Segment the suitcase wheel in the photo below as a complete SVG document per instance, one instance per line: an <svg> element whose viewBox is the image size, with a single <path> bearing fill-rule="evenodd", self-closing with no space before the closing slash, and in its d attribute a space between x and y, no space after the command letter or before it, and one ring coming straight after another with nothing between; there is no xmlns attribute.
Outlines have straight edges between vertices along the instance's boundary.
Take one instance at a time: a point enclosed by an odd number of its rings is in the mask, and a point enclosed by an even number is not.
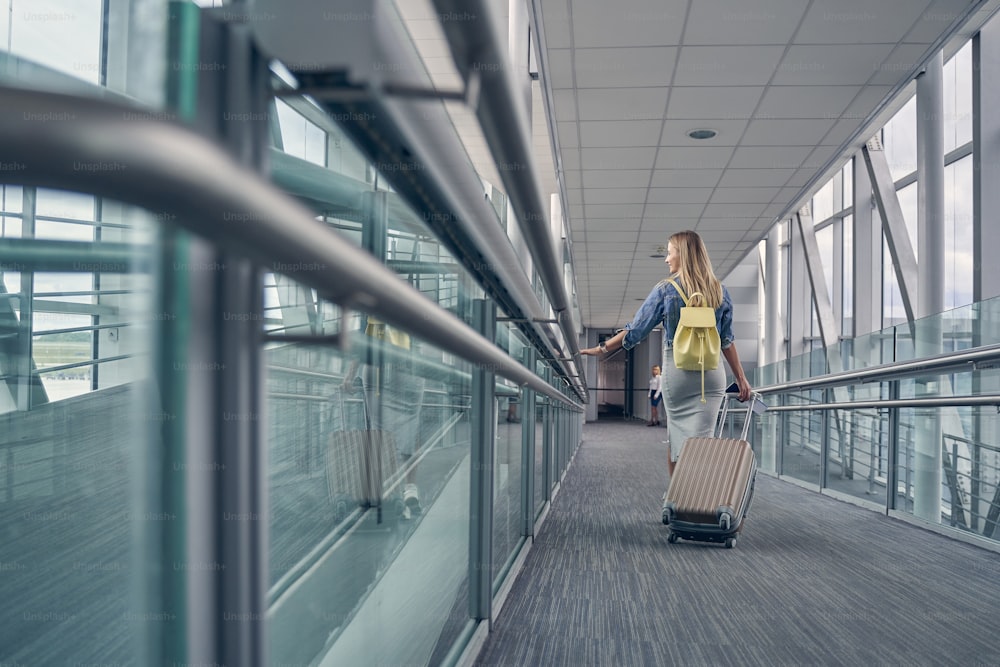
<svg viewBox="0 0 1000 667"><path fill-rule="evenodd" d="M677 542L679 538L678 537L675 533L671 532L668 536L668 543L673 544Z"/></svg>
<svg viewBox="0 0 1000 667"><path fill-rule="evenodd" d="M662 511L662 523L668 526L671 520L672 513L671 508L664 507Z"/></svg>
<svg viewBox="0 0 1000 667"><path fill-rule="evenodd" d="M726 539L725 544L725 548L730 549L734 548L736 546L737 540L735 537L730 537Z"/></svg>

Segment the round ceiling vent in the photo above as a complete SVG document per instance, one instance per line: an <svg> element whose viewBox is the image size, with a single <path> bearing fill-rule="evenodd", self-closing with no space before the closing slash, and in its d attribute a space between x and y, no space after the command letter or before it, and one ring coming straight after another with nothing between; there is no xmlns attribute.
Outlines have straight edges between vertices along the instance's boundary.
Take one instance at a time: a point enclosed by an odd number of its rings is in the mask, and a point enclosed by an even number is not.
<svg viewBox="0 0 1000 667"><path fill-rule="evenodd" d="M716 137L718 133L716 130L705 128L701 128L699 129L693 129L687 132L687 136L692 139L699 140L707 140Z"/></svg>

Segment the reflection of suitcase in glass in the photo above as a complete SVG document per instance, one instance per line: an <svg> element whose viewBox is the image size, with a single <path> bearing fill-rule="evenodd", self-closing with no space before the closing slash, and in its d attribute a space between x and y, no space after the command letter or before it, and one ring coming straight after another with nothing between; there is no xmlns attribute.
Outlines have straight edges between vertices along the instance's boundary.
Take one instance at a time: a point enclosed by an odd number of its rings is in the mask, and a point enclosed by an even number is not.
<svg viewBox="0 0 1000 667"><path fill-rule="evenodd" d="M686 442L674 470L663 508L662 522L670 527L669 541L674 544L679 538L724 543L727 548L735 547L737 534L741 531L753 494L757 464L751 447L746 439L753 413L763 405L756 393L750 400L741 438L722 438L730 397L724 398L719 421L717 437L690 438Z"/></svg>
<svg viewBox="0 0 1000 667"><path fill-rule="evenodd" d="M390 505L395 509L394 516L401 512L402 503L399 493L387 487L398 469L398 457L395 441L391 433L370 427L367 398L363 399L365 421L369 428L334 431L327 453L327 483L336 521L342 520L356 508L377 509L377 522L382 523L382 510L385 499L391 500ZM343 414L343 397L341 402Z"/></svg>

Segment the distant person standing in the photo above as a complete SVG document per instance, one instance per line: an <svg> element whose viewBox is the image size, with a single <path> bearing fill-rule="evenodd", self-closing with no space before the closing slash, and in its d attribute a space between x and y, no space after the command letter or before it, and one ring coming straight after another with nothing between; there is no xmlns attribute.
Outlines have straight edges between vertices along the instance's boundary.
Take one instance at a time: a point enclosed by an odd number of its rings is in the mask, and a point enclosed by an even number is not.
<svg viewBox="0 0 1000 667"><path fill-rule="evenodd" d="M662 379L660 366L654 364L651 371L651 376L649 384L650 418L647 426L656 426L660 425L659 414L659 408L662 397Z"/></svg>
<svg viewBox="0 0 1000 667"><path fill-rule="evenodd" d="M581 350L582 354L594 356L614 351L620 348L630 349L647 337L654 327L663 324L664 360L673 360L672 346L684 301L671 279L688 294L701 293L706 305L714 309L717 329L721 340L721 351L734 375L741 402L751 397L751 389L734 344L732 302L728 292L715 275L703 240L695 231L682 231L672 235L668 241L666 261L671 275L655 285L631 322L620 332L597 347ZM683 370L668 361L661 387L665 396L669 449L668 470L672 475L675 463L687 439L694 437L711 437L718 411L725 394L726 374L721 364L704 372ZM702 403L703 395L709 399Z"/></svg>

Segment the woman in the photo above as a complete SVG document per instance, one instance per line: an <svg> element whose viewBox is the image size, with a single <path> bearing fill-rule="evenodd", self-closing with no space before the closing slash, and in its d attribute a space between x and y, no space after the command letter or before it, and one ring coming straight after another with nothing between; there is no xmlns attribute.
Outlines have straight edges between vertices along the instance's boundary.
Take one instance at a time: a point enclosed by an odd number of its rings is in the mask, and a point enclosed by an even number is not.
<svg viewBox="0 0 1000 667"><path fill-rule="evenodd" d="M614 351L620 348L630 349L643 340L653 328L662 323L664 331L664 359L667 363L661 380L668 422L668 469L671 475L685 441L691 437L711 437L713 433L718 412L725 392L726 376L721 364L704 374L704 390L707 402L702 402L702 372L679 370L673 364L671 348L683 301L676 288L665 279L657 284L626 328L600 346L581 350L582 354L594 356ZM708 305L715 309L717 327L720 335L722 352L735 378L741 402L751 397L751 387L746 377L735 346L732 328L732 303L728 292L716 277L703 241L694 231L682 231L671 236L668 243L666 261L670 275L688 295L697 292L703 293Z"/></svg>
<svg viewBox="0 0 1000 667"><path fill-rule="evenodd" d="M659 407L662 397L661 370L659 365L654 365L651 370L651 377L649 383L650 419L646 426L657 426L660 424L659 417Z"/></svg>

